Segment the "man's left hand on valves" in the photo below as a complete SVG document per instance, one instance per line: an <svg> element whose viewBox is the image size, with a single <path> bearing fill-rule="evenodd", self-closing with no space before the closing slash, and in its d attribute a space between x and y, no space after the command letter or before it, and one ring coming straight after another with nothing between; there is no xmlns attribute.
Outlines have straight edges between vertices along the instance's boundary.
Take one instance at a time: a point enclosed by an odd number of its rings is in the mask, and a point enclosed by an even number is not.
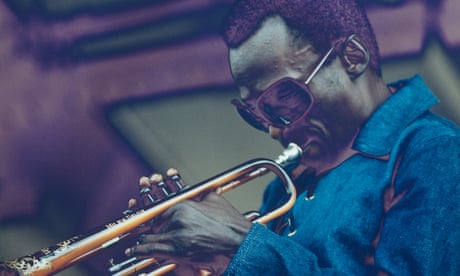
<svg viewBox="0 0 460 276"><path fill-rule="evenodd" d="M141 236L138 243L125 251L128 256L137 255L148 255L158 258L158 256L167 256L172 259L182 259L186 258L200 260L203 256L206 260L209 256L216 255L225 255L230 258L235 254L250 228L252 223L242 215L225 199L221 196L213 192L210 192L198 199L188 200L179 203L170 208L160 215L155 218L152 231ZM155 173L151 178L143 177L139 180L141 188L147 185L155 185L164 178Z"/></svg>

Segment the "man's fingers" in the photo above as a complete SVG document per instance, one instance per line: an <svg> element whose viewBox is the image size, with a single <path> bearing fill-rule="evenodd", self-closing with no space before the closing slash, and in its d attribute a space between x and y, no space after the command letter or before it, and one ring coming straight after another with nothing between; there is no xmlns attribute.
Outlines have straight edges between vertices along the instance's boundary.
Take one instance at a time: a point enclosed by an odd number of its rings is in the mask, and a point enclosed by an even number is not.
<svg viewBox="0 0 460 276"><path fill-rule="evenodd" d="M171 240L172 236L171 233L160 233L156 234L148 234L142 235L139 239L139 244L154 243L166 243Z"/></svg>
<svg viewBox="0 0 460 276"><path fill-rule="evenodd" d="M177 192L183 189L187 186L183 180L182 181L181 175L180 175L178 170L174 168L169 168L166 173L167 177L168 185Z"/></svg>
<svg viewBox="0 0 460 276"><path fill-rule="evenodd" d="M133 211L137 206L137 200L133 198L132 198L128 200L128 207L124 212L123 210L123 215L128 215L133 213Z"/></svg>
<svg viewBox="0 0 460 276"><path fill-rule="evenodd" d="M172 237L171 233L160 233L158 234L150 234L142 235L139 240L137 244L130 248L126 249L125 254L129 256L132 255L160 254L163 255L179 255L183 253L178 250L177 245L171 241Z"/></svg>
<svg viewBox="0 0 460 276"><path fill-rule="evenodd" d="M148 243L144 244L138 244L132 247L125 250L125 254L128 256L139 255L143 255L164 254L174 254L175 252L175 248L173 245L164 243Z"/></svg>
<svg viewBox="0 0 460 276"><path fill-rule="evenodd" d="M150 178L148 178L150 184L157 184L161 182L162 180L163 182L163 177L162 175L158 173L155 173L151 175Z"/></svg>
<svg viewBox="0 0 460 276"><path fill-rule="evenodd" d="M142 176L139 180L139 186L142 188L146 187L150 187L151 186L150 179L148 177L144 176Z"/></svg>
<svg viewBox="0 0 460 276"><path fill-rule="evenodd" d="M128 205L128 209L132 209L136 207L137 205L137 200L133 198L131 198L130 200L129 198Z"/></svg>

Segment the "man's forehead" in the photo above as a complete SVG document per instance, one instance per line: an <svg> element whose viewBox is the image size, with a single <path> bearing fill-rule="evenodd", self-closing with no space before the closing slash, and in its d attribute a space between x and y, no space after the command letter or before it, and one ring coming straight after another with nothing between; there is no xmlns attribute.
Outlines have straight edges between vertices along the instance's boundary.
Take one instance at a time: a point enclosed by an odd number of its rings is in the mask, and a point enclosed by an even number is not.
<svg viewBox="0 0 460 276"><path fill-rule="evenodd" d="M262 91L268 85L282 77L288 76L294 70L306 73L305 69L311 61L311 57L315 60L315 52L312 46L305 41L298 44L294 43L294 35L281 17L270 17L263 22L261 28L247 40L237 48L230 49L229 56L231 70L234 80L241 89L247 88L253 92ZM241 92L242 96L247 93Z"/></svg>
<svg viewBox="0 0 460 276"><path fill-rule="evenodd" d="M263 74L273 66L279 66L278 62L282 62L286 58L285 54L290 51L288 49L290 43L289 40L291 39L288 27L280 17L268 17L262 24L259 30L237 48L230 49L229 56L230 64L233 76L236 81L248 81L247 78L252 78L251 75L254 74L258 75Z"/></svg>
<svg viewBox="0 0 460 276"><path fill-rule="evenodd" d="M252 63L258 59L266 59L272 57L284 46L288 35L286 31L287 26L285 26L284 21L278 17L270 17L263 22L261 28L238 47L230 49L230 60L232 67L238 65L248 63Z"/></svg>

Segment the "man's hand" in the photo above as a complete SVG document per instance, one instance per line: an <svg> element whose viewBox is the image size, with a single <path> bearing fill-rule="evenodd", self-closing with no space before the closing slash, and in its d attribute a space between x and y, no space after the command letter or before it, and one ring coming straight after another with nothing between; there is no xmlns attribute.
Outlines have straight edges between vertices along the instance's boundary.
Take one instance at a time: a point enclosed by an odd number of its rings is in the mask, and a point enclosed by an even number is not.
<svg viewBox="0 0 460 276"><path fill-rule="evenodd" d="M150 255L157 258L167 256L173 259L182 260L186 259L199 263L208 260L212 260L211 256L223 255L228 256L228 261L235 254L244 238L247 234L252 224L242 215L226 200L221 196L213 192L211 192L198 199L184 201L174 206L155 218L155 221L152 233L145 234L140 237L138 244L126 250L126 255ZM149 181L151 185L155 185L157 181L162 181L158 174L154 174L149 178L143 177L140 181L141 188L147 185L146 181Z"/></svg>
<svg viewBox="0 0 460 276"><path fill-rule="evenodd" d="M178 204L169 209L159 216L156 222L157 233L153 234L146 234L141 237L138 244L129 250L129 254L148 254L161 253L175 256L186 257L203 254L211 253L232 255L236 252L252 224L237 211L222 197L214 193L209 193L200 201L189 200Z"/></svg>

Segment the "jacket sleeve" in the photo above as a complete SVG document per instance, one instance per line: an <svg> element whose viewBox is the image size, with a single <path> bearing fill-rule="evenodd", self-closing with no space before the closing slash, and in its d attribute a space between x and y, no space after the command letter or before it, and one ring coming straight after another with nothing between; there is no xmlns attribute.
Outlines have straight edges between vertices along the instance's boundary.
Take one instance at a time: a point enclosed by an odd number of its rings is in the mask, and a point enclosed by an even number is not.
<svg viewBox="0 0 460 276"><path fill-rule="evenodd" d="M415 150L408 149L409 154L404 154L401 165L396 177L393 191L387 194L385 201L386 209L379 238L376 242L375 265L378 270L394 275L460 275L460 159L460 141L458 136L450 136L446 135L429 141L423 141L423 148L414 146Z"/></svg>
<svg viewBox="0 0 460 276"><path fill-rule="evenodd" d="M306 275L304 274L313 275L320 271L316 264L316 257L303 247L288 238L280 236L270 230L259 224L255 224L252 228L228 267L225 275Z"/></svg>

